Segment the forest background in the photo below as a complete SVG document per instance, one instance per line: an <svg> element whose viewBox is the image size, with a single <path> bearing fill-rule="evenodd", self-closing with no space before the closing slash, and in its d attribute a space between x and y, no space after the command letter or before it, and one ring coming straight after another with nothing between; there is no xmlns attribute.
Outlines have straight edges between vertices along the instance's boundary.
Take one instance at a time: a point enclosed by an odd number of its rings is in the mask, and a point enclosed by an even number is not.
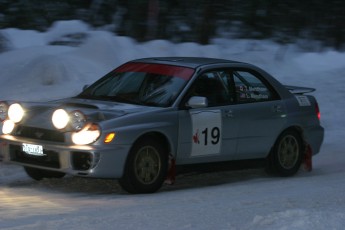
<svg viewBox="0 0 345 230"><path fill-rule="evenodd" d="M210 44L214 38L220 38L268 39L281 44L296 44L306 51L322 51L329 48L341 51L345 51L345 0L249 0L153 0L59 0L0 0L0 29L11 28L44 31L51 27L54 22L60 20L72 20L76 19L84 21L96 29L108 30L120 36L128 36L140 42L161 39L177 43L184 42L195 42L201 44ZM0 50L4 50L6 46L6 38L0 34Z"/></svg>

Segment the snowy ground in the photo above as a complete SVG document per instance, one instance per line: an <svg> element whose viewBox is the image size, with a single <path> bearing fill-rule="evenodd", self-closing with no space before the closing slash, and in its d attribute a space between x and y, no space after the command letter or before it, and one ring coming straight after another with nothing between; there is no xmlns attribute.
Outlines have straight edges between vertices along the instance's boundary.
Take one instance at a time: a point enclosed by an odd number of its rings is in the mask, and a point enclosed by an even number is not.
<svg viewBox="0 0 345 230"><path fill-rule="evenodd" d="M345 222L345 158L344 154L345 122L343 118L345 113L345 54L329 50L322 53L303 53L293 45L282 47L269 41L237 40L215 39L213 45L203 46L192 43L174 44L167 41L153 41L141 44L125 37L118 37L103 31L94 31L78 21L56 23L47 33L9 29L0 31L6 35L11 44L11 51L0 54L0 100L10 99L21 100L46 100L70 96L80 92L84 84L89 84L120 64L130 59L153 56L199 56L223 58L250 62L263 68L275 76L285 84L314 87L318 90L314 94L318 99L321 111L322 123L327 133L321 151L314 159L314 170L310 173L302 171L294 177L284 178L266 176L262 169L250 169L217 173L187 174L178 176L176 186L164 186L158 193L147 195L128 195L121 190L117 183L111 180L86 179L69 177L36 182L27 177L20 167L0 163L0 229L189 229L343 229ZM64 34L77 32L87 34L87 39L78 47L59 46L48 46L50 42L59 41Z"/></svg>

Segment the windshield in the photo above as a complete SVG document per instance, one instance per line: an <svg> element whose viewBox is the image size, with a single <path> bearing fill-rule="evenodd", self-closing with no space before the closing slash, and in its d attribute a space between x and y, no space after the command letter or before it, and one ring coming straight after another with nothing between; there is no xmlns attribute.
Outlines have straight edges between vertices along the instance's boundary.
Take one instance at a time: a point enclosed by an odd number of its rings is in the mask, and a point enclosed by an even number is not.
<svg viewBox="0 0 345 230"><path fill-rule="evenodd" d="M171 106L174 101L193 74L194 70L189 68L158 64L138 63L127 63L108 74L83 91L78 97L99 100L108 100L127 103L164 107Z"/></svg>

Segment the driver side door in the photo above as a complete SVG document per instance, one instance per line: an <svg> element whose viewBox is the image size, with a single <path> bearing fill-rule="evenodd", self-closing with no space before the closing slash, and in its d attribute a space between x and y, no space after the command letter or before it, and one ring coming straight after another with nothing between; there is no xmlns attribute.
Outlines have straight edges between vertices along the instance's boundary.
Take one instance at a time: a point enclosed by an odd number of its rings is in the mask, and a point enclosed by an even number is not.
<svg viewBox="0 0 345 230"><path fill-rule="evenodd" d="M201 74L195 81L190 88L183 103L188 105L179 111L179 143L177 159L178 164L202 163L229 160L236 156L237 146L237 140L238 124L236 121L236 112L232 107L234 100L234 95L230 92L231 86L227 76L228 72L225 70L213 70ZM198 97L205 98L207 102L203 106L191 105L187 102L194 97Z"/></svg>

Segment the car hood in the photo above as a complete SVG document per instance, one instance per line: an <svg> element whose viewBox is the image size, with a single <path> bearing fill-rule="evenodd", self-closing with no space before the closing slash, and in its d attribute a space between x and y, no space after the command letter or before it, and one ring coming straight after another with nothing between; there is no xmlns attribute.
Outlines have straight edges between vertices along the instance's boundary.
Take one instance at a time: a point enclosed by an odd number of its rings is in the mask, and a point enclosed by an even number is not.
<svg viewBox="0 0 345 230"><path fill-rule="evenodd" d="M160 109L159 107L153 107L138 105L114 102L110 101L104 101L85 99L72 98L68 99L64 99L55 101L47 102L43 102L37 103L29 102L21 103L26 112L25 119L20 123L26 126L38 127L50 129L54 129L53 125L51 121L52 115L55 110L60 108L64 109L69 112L76 110L80 111L86 116L88 121L95 122L99 122L124 116L124 115L136 113L146 111L144 112L152 111Z"/></svg>

